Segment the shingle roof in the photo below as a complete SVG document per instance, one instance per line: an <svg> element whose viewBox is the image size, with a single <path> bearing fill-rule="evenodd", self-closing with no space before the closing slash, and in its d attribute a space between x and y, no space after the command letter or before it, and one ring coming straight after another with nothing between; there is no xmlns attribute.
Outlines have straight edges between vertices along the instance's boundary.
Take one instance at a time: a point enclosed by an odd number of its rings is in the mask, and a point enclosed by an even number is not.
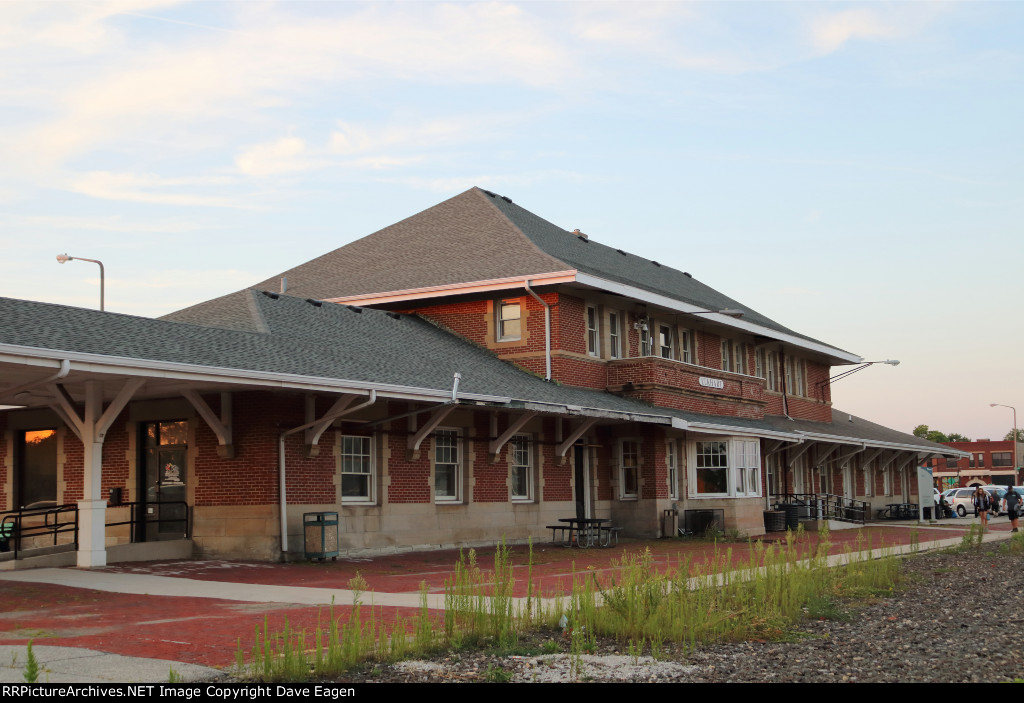
<svg viewBox="0 0 1024 703"><path fill-rule="evenodd" d="M594 241L581 238L502 197L476 187L408 218L255 285L259 289L278 290L281 278L286 278L289 295L329 299L546 274L575 270L711 310L742 308L744 321L820 344L824 343L792 330L704 284L685 272ZM164 316L168 319L202 323L210 305L204 303ZM235 325L236 321L217 319L216 324ZM218 304L215 314L224 315L226 311Z"/></svg>
<svg viewBox="0 0 1024 703"><path fill-rule="evenodd" d="M264 293L250 289L208 303L206 319L229 319L231 328L146 318L38 302L0 298L0 346L15 345L50 352L70 352L252 372L274 373L449 392L455 371L461 373L460 393L511 398L515 403L573 406L590 410L680 419L690 423L772 433L830 435L857 440L917 446L923 450L942 451L945 447L863 420L835 410L831 424L771 417L760 420L716 416L651 406L602 391L557 385L547 382L418 317L328 303L317 305L299 297Z"/></svg>

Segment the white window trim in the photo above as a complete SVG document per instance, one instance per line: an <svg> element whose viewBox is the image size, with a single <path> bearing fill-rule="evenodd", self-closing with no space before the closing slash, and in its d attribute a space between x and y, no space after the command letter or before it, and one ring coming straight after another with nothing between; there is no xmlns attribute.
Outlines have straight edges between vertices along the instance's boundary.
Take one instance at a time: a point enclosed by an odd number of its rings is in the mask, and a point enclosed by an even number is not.
<svg viewBox="0 0 1024 703"><path fill-rule="evenodd" d="M522 302L518 299L499 299L496 303L496 324L495 337L497 342L521 341L522 337L523 311L523 307ZM518 319L520 326L520 333L517 335L504 335L504 319L502 315L503 307L506 304L511 305L515 305L519 307L519 318L509 318L509 320Z"/></svg>
<svg viewBox="0 0 1024 703"><path fill-rule="evenodd" d="M534 493L535 453L535 443L531 434L515 434L508 443L509 485L509 494L510 502L519 503L535 503ZM527 492L525 496L518 496L513 494L514 476L513 471L516 466L515 461L515 448L514 444L516 440L526 440L527 463L525 467L526 473Z"/></svg>
<svg viewBox="0 0 1024 703"><path fill-rule="evenodd" d="M600 358L601 351L600 327L601 329L599 310L597 306L588 304L585 311L586 344L587 350L587 354L592 357Z"/></svg>
<svg viewBox="0 0 1024 703"><path fill-rule="evenodd" d="M619 359L623 358L622 346L623 336L623 314L617 310L610 310L608 313L608 348L609 358L614 359Z"/></svg>
<svg viewBox="0 0 1024 703"><path fill-rule="evenodd" d="M620 500L631 501L638 500L640 491L641 451L641 442L639 438L632 437L620 438L618 444L618 468L619 490L618 492ZM625 466L625 445L628 441L636 446L636 456L635 477L636 493L626 493Z"/></svg>
<svg viewBox="0 0 1024 703"><path fill-rule="evenodd" d="M339 453L340 463L339 474L340 478L339 487L341 494L341 503L345 505L375 505L376 501L377 467L374 435L347 435L339 432ZM368 452L369 470L368 474L344 471L344 442L347 437L368 440L369 447ZM346 475L368 476L368 497L345 497L344 492L344 479Z"/></svg>
<svg viewBox="0 0 1024 703"><path fill-rule="evenodd" d="M464 446L462 429L453 427L437 427L434 432L432 439L431 456L431 489L434 496L434 502L441 504L459 504L463 503L464 463ZM454 482L456 496L437 496L436 491L438 432L455 432L456 439L457 461L455 465L455 473Z"/></svg>
<svg viewBox="0 0 1024 703"><path fill-rule="evenodd" d="M678 344L677 347L677 357L681 362L690 364L697 365L694 341L694 331L688 328L678 328L677 333Z"/></svg>
<svg viewBox="0 0 1024 703"><path fill-rule="evenodd" d="M697 500L731 498L753 498L762 496L760 440L744 437L707 437L687 442L687 458L688 498ZM723 493L697 493L697 445L704 442L725 442L726 461L727 491ZM753 483L753 489L739 490L738 472L744 470L744 487L749 483Z"/></svg>
<svg viewBox="0 0 1024 703"><path fill-rule="evenodd" d="M667 478L669 485L669 498L673 500L678 500L679 496L679 453L676 439L669 439L666 443L666 468Z"/></svg>

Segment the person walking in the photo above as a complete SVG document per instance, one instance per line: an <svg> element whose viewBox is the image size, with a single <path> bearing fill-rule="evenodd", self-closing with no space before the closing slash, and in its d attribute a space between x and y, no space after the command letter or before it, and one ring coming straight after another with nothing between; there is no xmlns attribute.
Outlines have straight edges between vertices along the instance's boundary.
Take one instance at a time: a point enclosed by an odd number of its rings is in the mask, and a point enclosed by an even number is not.
<svg viewBox="0 0 1024 703"><path fill-rule="evenodd" d="M972 496L972 500L975 510L975 516L980 516L982 529L983 531L987 526L987 517L991 502L988 492L983 487L979 485Z"/></svg>
<svg viewBox="0 0 1024 703"><path fill-rule="evenodd" d="M1019 513L1021 505L1021 497L1013 487L1010 487L1005 494L1004 500L1007 514L1012 526L1012 532L1019 532Z"/></svg>

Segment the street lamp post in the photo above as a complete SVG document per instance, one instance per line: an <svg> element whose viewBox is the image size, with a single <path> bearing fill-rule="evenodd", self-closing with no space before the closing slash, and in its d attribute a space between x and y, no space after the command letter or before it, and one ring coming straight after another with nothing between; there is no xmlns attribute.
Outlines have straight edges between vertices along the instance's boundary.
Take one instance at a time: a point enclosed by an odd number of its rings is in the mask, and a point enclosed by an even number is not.
<svg viewBox="0 0 1024 703"><path fill-rule="evenodd" d="M97 264L100 268L101 302L100 310L105 311L105 281L104 266L101 261L79 257L74 257L68 256L66 253L57 255L56 259L59 263L63 264L69 261L76 260L86 261Z"/></svg>
<svg viewBox="0 0 1024 703"><path fill-rule="evenodd" d="M1014 481L1015 485L1018 485L1019 479L1017 472L1019 471L1017 451L1017 428L1016 411L1015 407L1001 404L990 403L990 407L1003 407L1011 409L1013 412L1013 428L1011 436L1013 451L1014 477Z"/></svg>

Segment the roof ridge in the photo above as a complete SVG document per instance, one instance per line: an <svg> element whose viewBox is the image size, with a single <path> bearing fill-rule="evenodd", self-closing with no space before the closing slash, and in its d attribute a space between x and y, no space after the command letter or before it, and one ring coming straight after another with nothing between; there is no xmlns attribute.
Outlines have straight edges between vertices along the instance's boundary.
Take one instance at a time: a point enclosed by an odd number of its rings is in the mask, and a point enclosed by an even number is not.
<svg viewBox="0 0 1024 703"><path fill-rule="evenodd" d="M497 194L487 195L492 192L475 186L470 190L476 190L480 196L484 198L487 203L499 216L503 220L524 240L536 252L542 255L550 258L564 266L568 267L575 270L577 267L546 251L540 247L517 225L498 207L491 201L495 198L504 198L509 204L514 205L513 201ZM566 234L571 234L567 230ZM554 226L558 226L551 223Z"/></svg>

